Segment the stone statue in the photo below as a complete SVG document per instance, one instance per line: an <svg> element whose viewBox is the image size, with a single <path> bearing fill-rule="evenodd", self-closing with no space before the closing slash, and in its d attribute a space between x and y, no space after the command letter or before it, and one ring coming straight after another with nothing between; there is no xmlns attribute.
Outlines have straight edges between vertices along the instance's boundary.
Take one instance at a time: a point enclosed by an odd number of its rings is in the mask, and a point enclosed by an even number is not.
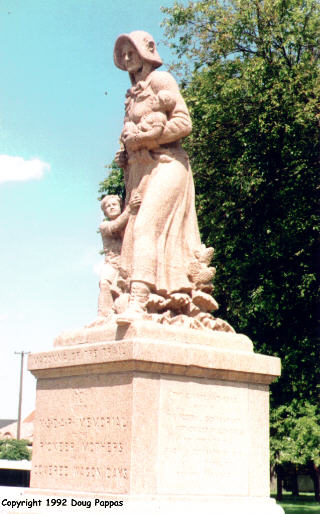
<svg viewBox="0 0 320 514"><path fill-rule="evenodd" d="M99 230L101 234L103 245L103 251L105 258L100 274L98 308L98 318L88 327L104 324L107 319L111 319L115 311L114 305L121 292L118 283L122 283L119 277L119 265L123 233L129 217L129 212L134 213L140 206L141 200L138 194L135 194L127 207L121 213L121 198L117 195L106 195L101 202L101 208L106 218L100 225Z"/></svg>
<svg viewBox="0 0 320 514"><path fill-rule="evenodd" d="M187 155L181 145L181 140L191 132L192 126L188 110L176 82L169 72L156 70L163 65L152 36L142 31L135 31L129 34L119 35L114 48L114 61L117 67L128 72L132 86L126 93L124 125L121 136L121 149L116 156L116 161L124 170L126 193L125 210L119 217L100 225L101 235L109 238L110 230L119 237L121 250L116 257L116 266L108 260L107 264L113 270L101 284L102 304L98 314L105 317L108 310L114 310L117 325L126 325L137 319L149 319L160 323L177 324L195 328L205 328L233 331L229 324L213 317L210 312L217 309L218 305L211 295L215 268L209 266L214 250L201 244L195 208L195 196L193 178ZM130 205L137 197L139 205L130 209ZM103 287L108 282L108 299ZM112 223L116 223L117 228L110 228ZM107 214L110 219L111 206Z"/></svg>
<svg viewBox="0 0 320 514"><path fill-rule="evenodd" d="M122 234L128 218L128 212L126 209L121 215L121 201L119 196L113 195L106 195L101 202L101 208L105 216L108 220L101 222L99 229L101 234L105 259L101 272L99 285L100 289L98 304L98 319L104 320L104 318L109 316L113 311L113 305L115 300L119 295L117 284L119 264L122 240Z"/></svg>

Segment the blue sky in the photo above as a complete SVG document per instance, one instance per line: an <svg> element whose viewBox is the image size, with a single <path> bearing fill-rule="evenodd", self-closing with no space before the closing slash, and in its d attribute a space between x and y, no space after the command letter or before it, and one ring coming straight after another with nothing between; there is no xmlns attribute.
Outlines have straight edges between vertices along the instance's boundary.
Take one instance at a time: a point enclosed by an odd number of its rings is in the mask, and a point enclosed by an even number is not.
<svg viewBox="0 0 320 514"><path fill-rule="evenodd" d="M96 231L102 216L97 198L98 183L106 177L104 165L111 162L117 149L122 124L124 96L129 84L128 75L113 65L113 45L118 34L135 30L146 30L154 36L164 62L171 61L170 51L163 43L164 36L160 24L163 18L158 0L119 1L96 0L0 0L0 279L0 332L1 350L0 373L0 418L17 418L20 360L15 351L45 351L53 348L53 339L64 330L81 327L95 318L97 309L100 238ZM23 417L33 410L35 399L35 380L27 370L24 375ZM173 6L173 0L162 0L161 6Z"/></svg>

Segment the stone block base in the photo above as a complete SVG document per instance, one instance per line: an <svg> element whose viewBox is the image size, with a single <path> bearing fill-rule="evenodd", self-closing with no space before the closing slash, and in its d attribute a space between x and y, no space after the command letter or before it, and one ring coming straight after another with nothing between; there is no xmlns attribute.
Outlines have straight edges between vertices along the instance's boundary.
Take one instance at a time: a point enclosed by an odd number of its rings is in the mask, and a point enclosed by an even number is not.
<svg viewBox="0 0 320 514"><path fill-rule="evenodd" d="M129 512L141 512L145 502L149 505L145 512L167 512L165 505L176 502L184 512L193 512L197 503L203 513L228 514L232 511L259 514L276 513L278 507L269 497L268 402L268 385L280 372L280 359L254 354L250 340L244 336L230 333L202 332L164 327L148 322L134 324L125 331L95 330L80 334L77 345L77 336L62 339L55 350L29 356L29 368L37 378L37 397L32 466L31 487L53 491L80 491L124 498Z"/></svg>

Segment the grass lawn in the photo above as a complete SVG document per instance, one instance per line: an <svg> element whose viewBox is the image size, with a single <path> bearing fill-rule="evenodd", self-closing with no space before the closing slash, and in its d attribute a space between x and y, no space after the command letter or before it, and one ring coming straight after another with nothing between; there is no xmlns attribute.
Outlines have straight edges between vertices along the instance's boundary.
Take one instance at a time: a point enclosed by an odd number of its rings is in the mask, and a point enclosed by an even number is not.
<svg viewBox="0 0 320 514"><path fill-rule="evenodd" d="M292 497L291 493L283 493L283 499L280 503L284 510L286 514L320 514L320 504L314 500L314 493L302 493L297 497Z"/></svg>

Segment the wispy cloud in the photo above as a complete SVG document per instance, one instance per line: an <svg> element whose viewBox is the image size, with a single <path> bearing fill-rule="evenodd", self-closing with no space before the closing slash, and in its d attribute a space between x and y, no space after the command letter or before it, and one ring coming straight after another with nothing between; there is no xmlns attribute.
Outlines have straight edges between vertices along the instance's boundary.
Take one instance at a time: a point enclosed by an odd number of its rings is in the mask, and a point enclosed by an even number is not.
<svg viewBox="0 0 320 514"><path fill-rule="evenodd" d="M6 313L0 313L0 322L2 321L6 321L8 319L9 315Z"/></svg>
<svg viewBox="0 0 320 514"><path fill-rule="evenodd" d="M41 179L46 171L49 171L50 165L36 158L28 160L23 159L22 157L12 156L0 154L0 183L12 181L24 181L36 179Z"/></svg>

